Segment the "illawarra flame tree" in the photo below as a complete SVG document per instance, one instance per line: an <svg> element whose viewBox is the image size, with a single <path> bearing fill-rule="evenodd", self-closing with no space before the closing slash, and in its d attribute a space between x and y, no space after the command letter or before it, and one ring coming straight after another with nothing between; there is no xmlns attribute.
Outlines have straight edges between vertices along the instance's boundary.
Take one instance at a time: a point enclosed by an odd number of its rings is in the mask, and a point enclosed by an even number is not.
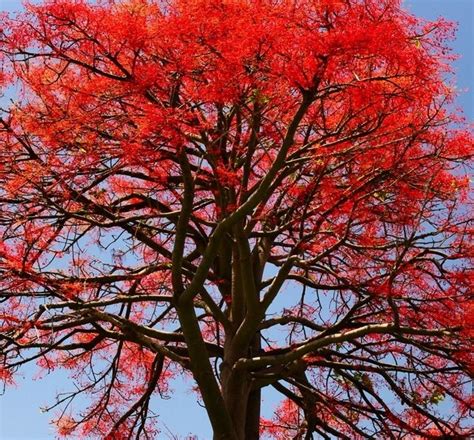
<svg viewBox="0 0 474 440"><path fill-rule="evenodd" d="M403 10L399 0L47 0L20 13L1 17L1 79L4 93L0 132L0 345L0 377L8 384L25 363L36 363L43 373L60 368L70 370L71 391L50 404L59 435L98 439L160 438L159 400L178 376L186 376L205 407L215 439L462 439L470 437L469 416L474 404L468 383L473 371L472 343L473 227L468 175L473 138L453 104L454 88L449 82L451 56L444 44L453 31L446 21L424 22ZM262 418L260 405L278 403L260 398L264 387L272 387L282 397L273 417Z"/></svg>

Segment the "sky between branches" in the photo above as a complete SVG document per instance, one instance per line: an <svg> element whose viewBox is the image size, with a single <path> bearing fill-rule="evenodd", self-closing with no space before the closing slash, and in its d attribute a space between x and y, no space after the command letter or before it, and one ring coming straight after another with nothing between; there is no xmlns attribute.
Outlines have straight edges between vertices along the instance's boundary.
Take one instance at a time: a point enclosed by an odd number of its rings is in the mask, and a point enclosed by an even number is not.
<svg viewBox="0 0 474 440"><path fill-rule="evenodd" d="M54 438L53 429L49 424L50 414L41 414L39 407L53 400L56 391L69 389L70 385L65 374L54 374L40 380L33 381L34 372L32 366L24 371L25 378L18 381L18 387L9 389L4 396L0 396L0 439L9 440L48 440ZM417 15L431 20L441 16L458 23L457 39L452 44L455 53L460 54L460 59L455 62L457 85L461 92L457 104L463 108L468 121L474 122L474 45L474 0L405 0L408 9ZM171 433L184 436L191 431L201 439L211 438L211 434L204 411L194 403L194 396L178 386L172 400L160 402L160 416ZM0 13L20 10L22 1L18 0L0 0ZM167 434L165 428L162 434L165 439ZM270 394L263 398L272 399Z"/></svg>

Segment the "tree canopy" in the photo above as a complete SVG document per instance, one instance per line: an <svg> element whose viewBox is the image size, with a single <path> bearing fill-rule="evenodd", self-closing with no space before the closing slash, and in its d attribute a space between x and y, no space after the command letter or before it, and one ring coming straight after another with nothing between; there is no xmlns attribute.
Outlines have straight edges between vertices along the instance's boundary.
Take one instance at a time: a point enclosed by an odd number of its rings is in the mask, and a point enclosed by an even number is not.
<svg viewBox="0 0 474 440"><path fill-rule="evenodd" d="M468 385L473 373L473 214L469 175L474 149L472 131L454 106L455 90L450 79L453 57L446 45L454 30L446 21L426 22L408 13L397 0L45 0L18 13L0 16L0 86L9 101L0 112L0 377L9 386L23 365L34 362L45 373L61 367L71 373L71 391L51 403L59 436L115 440L159 438L161 420L150 409L179 376L189 377L207 412L215 439L466 439L474 432L469 424L474 402ZM273 418L261 418L261 389L272 386L282 398Z"/></svg>

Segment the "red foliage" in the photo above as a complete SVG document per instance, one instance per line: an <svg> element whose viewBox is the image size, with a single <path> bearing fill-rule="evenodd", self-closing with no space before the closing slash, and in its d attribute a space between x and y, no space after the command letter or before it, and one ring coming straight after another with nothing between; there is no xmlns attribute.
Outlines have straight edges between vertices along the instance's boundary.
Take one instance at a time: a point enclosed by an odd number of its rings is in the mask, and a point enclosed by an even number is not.
<svg viewBox="0 0 474 440"><path fill-rule="evenodd" d="M36 362L42 372L66 368L78 389L64 403L83 393L91 399L89 407L57 417L58 434L94 438L151 438L159 434L149 401L168 391L168 381L181 370L194 377L217 438L242 439L263 434L275 439L316 435L352 438L467 438L471 400L465 386L473 371L473 200L469 174L474 149L473 132L453 106L455 94L449 80L453 58L445 44L454 28L443 20L428 23L405 12L399 0L98 0L46 0L28 4L24 13L0 16L0 88L15 95L12 104L0 114L0 379L11 384L14 372L26 362ZM273 384L283 397L274 419L260 422L250 412L260 388ZM444 398L453 411L437 409Z"/></svg>

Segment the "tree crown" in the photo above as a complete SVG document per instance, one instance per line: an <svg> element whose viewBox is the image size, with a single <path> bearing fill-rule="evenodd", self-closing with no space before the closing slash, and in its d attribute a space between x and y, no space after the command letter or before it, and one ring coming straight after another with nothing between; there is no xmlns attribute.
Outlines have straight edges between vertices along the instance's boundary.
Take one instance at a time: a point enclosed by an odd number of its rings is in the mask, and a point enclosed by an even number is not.
<svg viewBox="0 0 474 440"><path fill-rule="evenodd" d="M114 1L48 0L13 16L1 16L0 59L3 67L0 80L5 91L15 89L15 99L2 112L0 122L0 300L0 378L11 383L14 371L29 361L43 369L68 368L78 388L52 406L66 406L81 394L92 397L89 408L59 413L58 433L97 438L153 438L160 428L149 411L150 399L166 391L172 377L191 374L204 401L216 439L286 438L468 438L467 420L473 404L465 389L473 369L471 346L473 334L472 202L468 172L473 150L472 134L453 105L455 91L449 80L451 55L444 42L452 36L452 26L442 20L427 23L411 15L395 0L232 0ZM283 397L272 420L260 419L260 389L272 385ZM454 410L437 410L442 399Z"/></svg>

